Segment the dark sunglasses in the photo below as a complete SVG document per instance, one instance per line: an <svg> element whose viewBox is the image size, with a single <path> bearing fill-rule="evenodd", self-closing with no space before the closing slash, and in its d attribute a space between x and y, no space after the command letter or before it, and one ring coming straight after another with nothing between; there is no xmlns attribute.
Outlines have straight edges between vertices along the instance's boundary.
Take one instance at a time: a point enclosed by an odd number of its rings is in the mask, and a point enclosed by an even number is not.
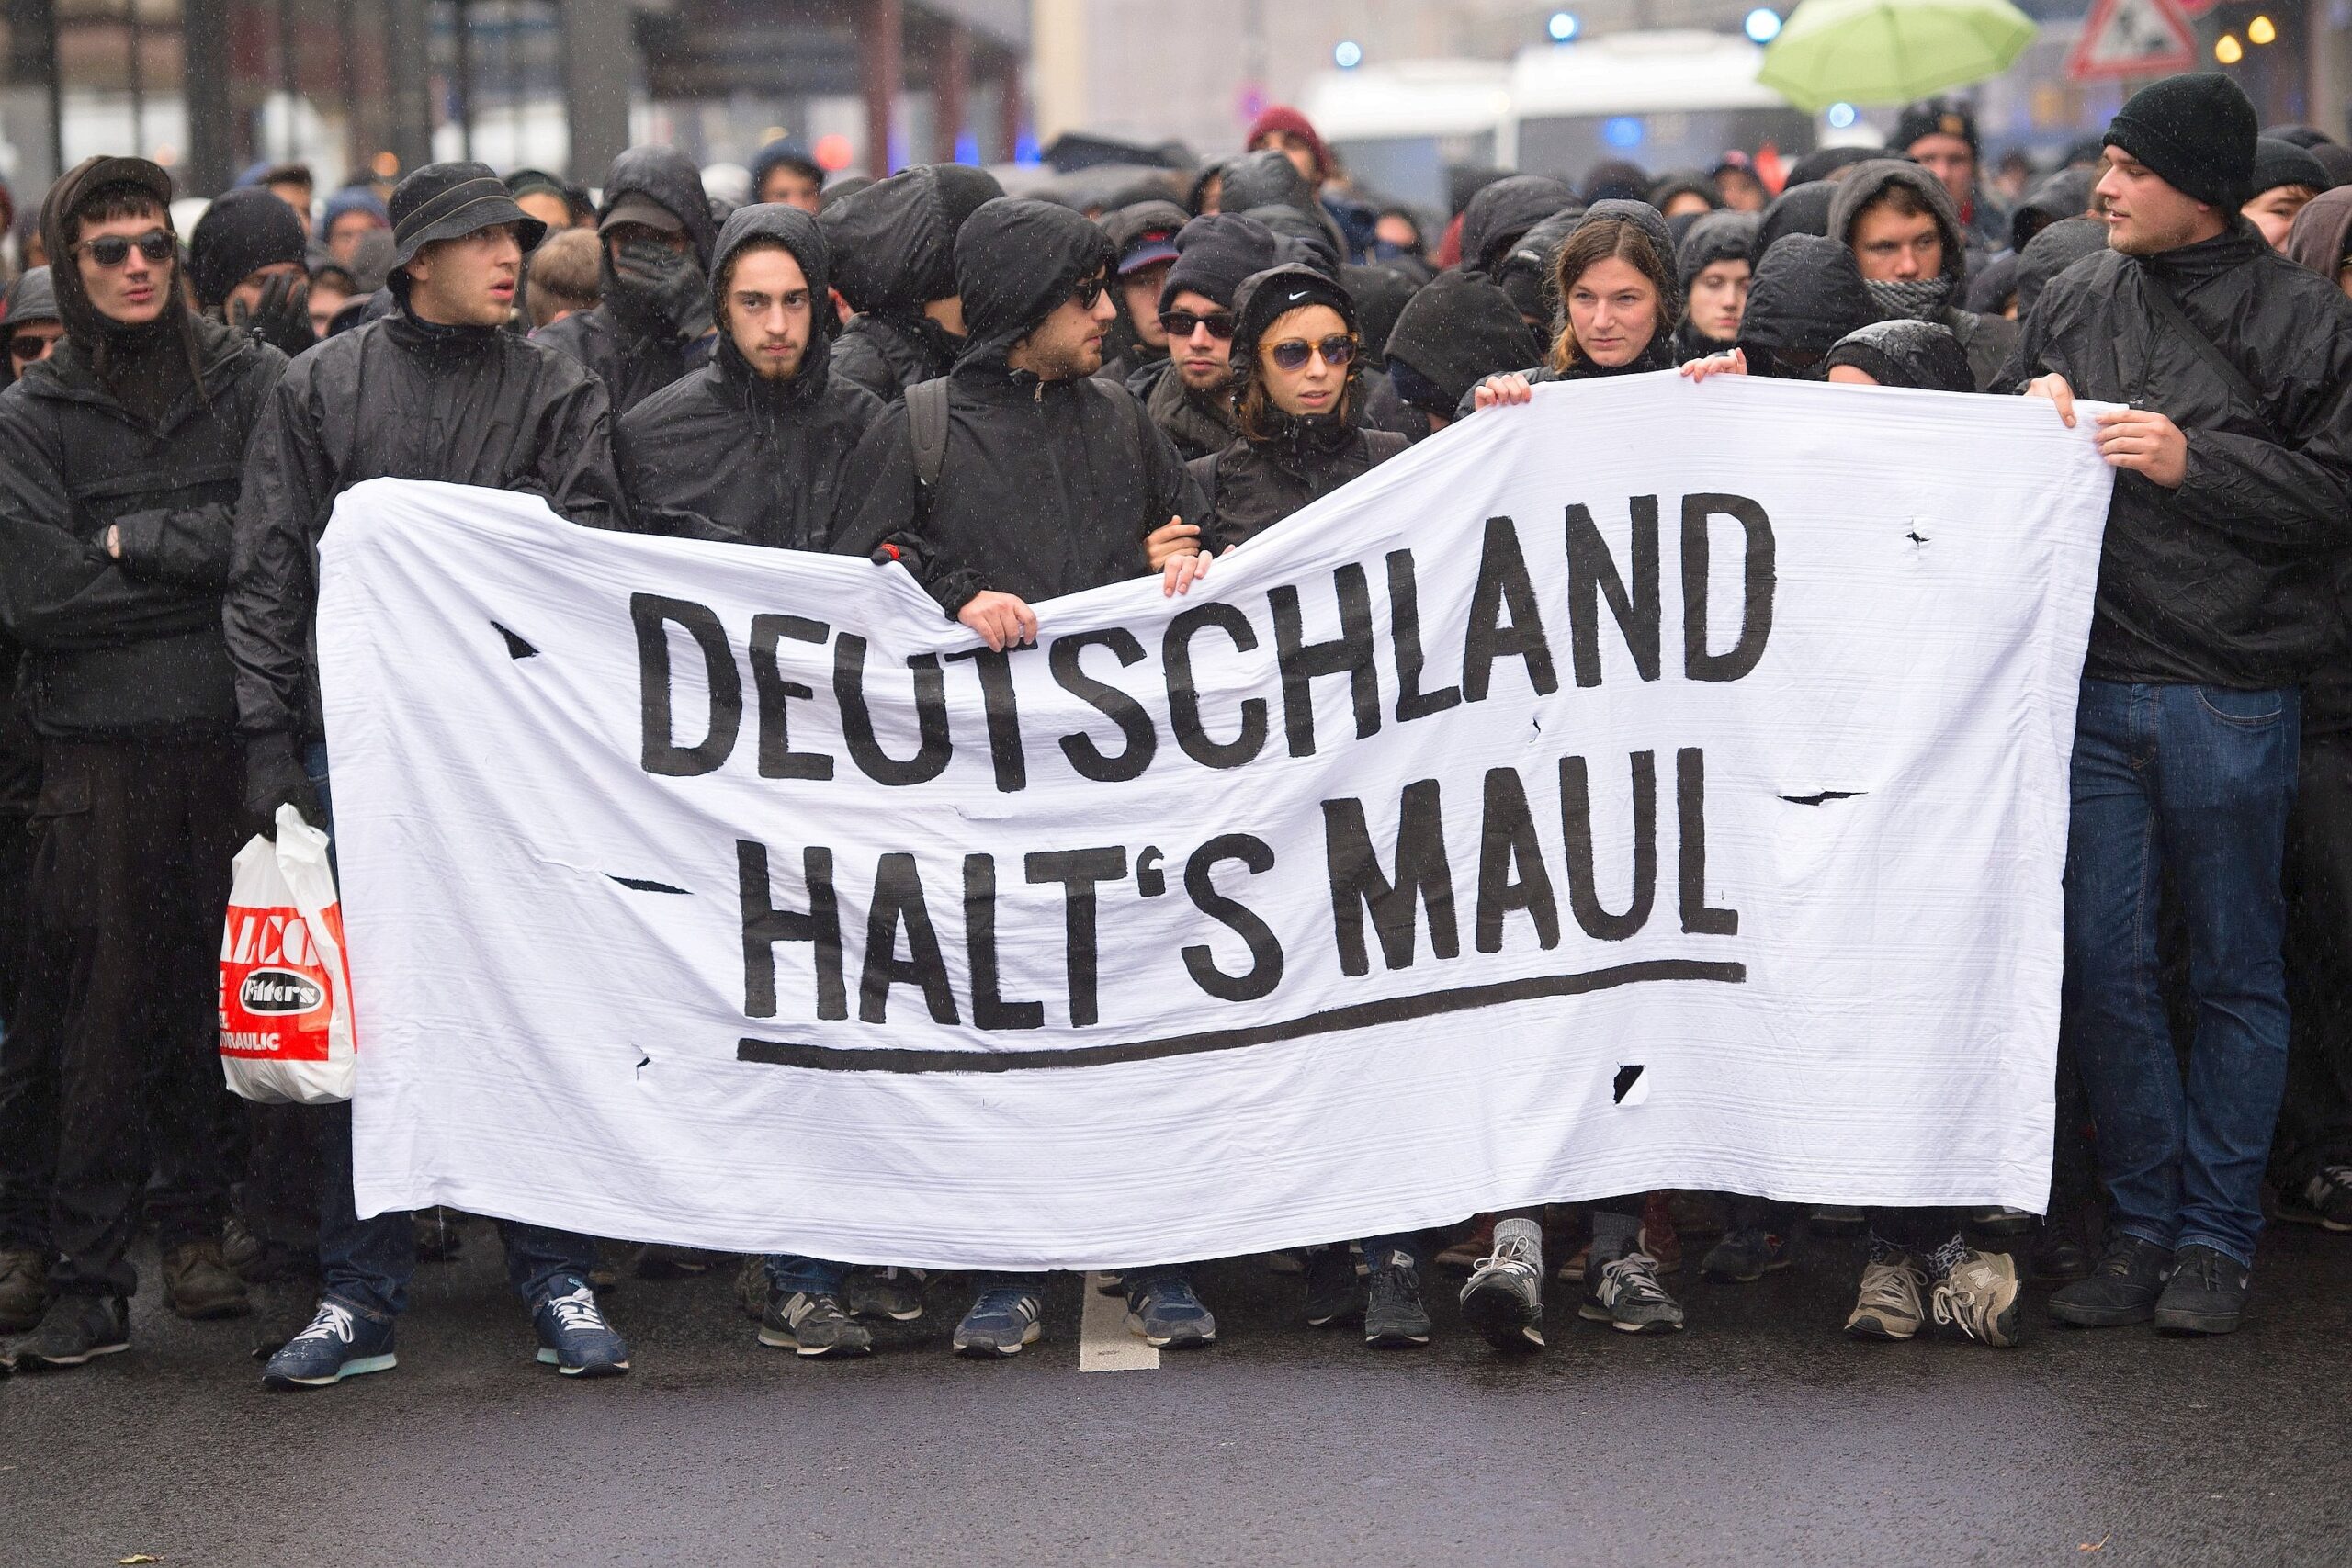
<svg viewBox="0 0 2352 1568"><path fill-rule="evenodd" d="M75 246L76 252L85 252L99 266L110 268L119 266L126 263L134 245L148 261L159 264L174 258L177 243L170 232L159 228L133 238L117 234L103 235Z"/></svg>
<svg viewBox="0 0 2352 1568"><path fill-rule="evenodd" d="M1106 279L1100 275L1076 282L1071 288L1070 299L1082 310L1091 311L1106 291L1107 284Z"/></svg>
<svg viewBox="0 0 2352 1568"><path fill-rule="evenodd" d="M1161 326L1172 338L1190 339L1198 329L1205 328L1212 338L1221 341L1230 340L1235 331L1235 318L1228 312L1202 314L1182 310L1168 310L1160 313L1159 320Z"/></svg>
<svg viewBox="0 0 2352 1568"><path fill-rule="evenodd" d="M1325 364L1333 368L1343 367L1351 362L1356 352L1356 344L1351 337L1334 334L1312 344L1302 339L1289 339L1272 344L1268 352L1272 364L1285 371L1295 372L1306 367L1311 355L1319 355Z"/></svg>
<svg viewBox="0 0 2352 1568"><path fill-rule="evenodd" d="M22 333L8 340L8 354L12 359L21 362L30 363L42 357L51 341L32 333Z"/></svg>

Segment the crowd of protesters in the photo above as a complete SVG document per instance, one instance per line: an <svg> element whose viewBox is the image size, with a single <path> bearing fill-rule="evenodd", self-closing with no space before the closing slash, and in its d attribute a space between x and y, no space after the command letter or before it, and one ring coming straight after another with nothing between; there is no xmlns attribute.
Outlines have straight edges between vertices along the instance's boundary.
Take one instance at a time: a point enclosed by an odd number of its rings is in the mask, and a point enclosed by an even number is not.
<svg viewBox="0 0 2352 1568"><path fill-rule="evenodd" d="M1883 151L1811 153L1772 191L1747 158L1657 179L1629 164L1467 180L1443 230L1354 193L1304 117L1269 109L1237 160L1148 178L1098 211L1004 195L989 173L951 164L834 182L788 142L765 150L731 209L674 148L625 152L595 196L544 173L447 162L318 199L300 166L258 168L178 233L167 172L138 157L94 157L64 175L15 234L23 265L0 307L0 617L11 674L0 805L24 829L0 834L0 1324L15 1370L73 1367L128 1347L134 1237L153 1227L166 1305L196 1320L248 1314L254 1282L316 1278L317 1314L268 1360L266 1382L292 1390L388 1368L415 1269L458 1246L458 1216L355 1213L348 1107L248 1106L225 1095L214 1054L217 944L233 851L286 805L331 831L334 776L312 649L318 541L344 489L383 475L526 491L577 525L896 562L992 650L1037 638L1040 602L1128 578L1182 592L1225 552L1461 419L1511 419L1537 384L1674 370L2043 399L2117 469L2075 737L2054 1179L2047 1211L1804 1210L1758 1199L1658 1192L1471 1218L1456 1232L1329 1239L1290 1255L1309 1324L1356 1325L1374 1347L1425 1345L1436 1271L1462 1269L1461 1318L1498 1350L1540 1348L1554 1280L1572 1281L1578 1317L1634 1334L1681 1329L1682 1235L1719 1230L1698 1269L1724 1283L1759 1280L1815 1236L1859 1231L1866 1250L1847 1333L2018 1343L2025 1279L2050 1281L2052 1319L2213 1335L2238 1326L2265 1215L2352 1234L2352 667L2340 581L2352 554L2352 152L2303 127L2260 134L2251 103L2223 76L2188 74L2140 91L2104 133L2005 206L1989 193L1965 106L1914 105ZM544 1360L569 1376L625 1371L629 1352L598 1300L617 1277L701 1273L717 1259L501 1222L498 1234ZM743 1261L740 1281L761 1342L818 1359L870 1352L876 1323L923 1316L924 1273L782 1255ZM1217 1331L1186 1267L1122 1274L1129 1328L1158 1347L1205 1346ZM1041 1334L1041 1280L977 1278L952 1341L970 1356L1012 1356Z"/></svg>

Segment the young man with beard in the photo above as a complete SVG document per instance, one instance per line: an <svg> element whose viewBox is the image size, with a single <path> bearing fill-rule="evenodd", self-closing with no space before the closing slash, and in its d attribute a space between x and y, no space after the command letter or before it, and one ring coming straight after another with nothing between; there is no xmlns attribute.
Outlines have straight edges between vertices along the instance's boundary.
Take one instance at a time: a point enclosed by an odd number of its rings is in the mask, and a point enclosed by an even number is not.
<svg viewBox="0 0 2352 1568"><path fill-rule="evenodd" d="M1177 453L1125 389L1097 378L1103 339L1114 316L1112 243L1099 228L1068 208L1009 197L984 204L965 223L955 245L956 280L971 335L944 387L944 451L931 479L921 474L908 400L891 406L857 452L852 486L862 502L842 547L902 560L952 616L996 652L1037 639L1036 602L1149 573L1154 548L1171 556L1166 581L1179 592L1205 561L1193 543L1205 509ZM1125 1274L1130 1328L1157 1347L1183 1348L1209 1344L1216 1324L1192 1290L1187 1268L1173 1265ZM1041 1335L1040 1280L1035 1275L989 1276L954 1335L959 1355L1011 1357Z"/></svg>
<svg viewBox="0 0 2352 1568"><path fill-rule="evenodd" d="M715 344L707 281L715 228L698 169L675 147L650 146L628 149L613 160L597 223L603 288L595 309L563 317L534 334L535 339L565 353L594 372L605 386L616 419L707 361Z"/></svg>
<svg viewBox="0 0 2352 1568"><path fill-rule="evenodd" d="M1276 243L1272 232L1251 218L1221 214L1190 220L1173 239L1177 254L1161 284L1158 299L1159 320L1168 344L1167 357L1139 369L1126 383L1128 390L1143 399L1151 419L1188 462L1221 450L1238 435L1229 377L1234 295L1243 279L1275 265Z"/></svg>
<svg viewBox="0 0 2352 1568"><path fill-rule="evenodd" d="M2253 105L2224 75L2174 76L2134 94L2109 127L2100 180L2110 248L2051 281L2026 323L2007 382L2051 400L2071 426L2078 397L2120 404L2091 426L2115 477L2076 721L2065 884L2065 1013L2098 1132L2097 1155L2111 1201L2109 1241L2094 1273L2052 1296L2052 1316L2081 1327L2144 1323L2176 1333L2224 1334L2239 1325L2262 1214L2260 1188L2287 1075L2289 1011L2282 961L2282 859L2299 761L2300 684L2344 638L2334 570L2352 536L2352 305L2325 279L2277 254L2238 210L2252 192L2257 129ZM2184 1080L2159 984L2157 887L2169 879L2188 933L2196 1024Z"/></svg>
<svg viewBox="0 0 2352 1568"><path fill-rule="evenodd" d="M19 1368L69 1368L128 1347L127 1301L139 1282L127 1253L143 1217L158 1224L166 1300L184 1317L224 1317L250 1311L243 1284L223 1267L218 1242L228 1194L220 1143L225 1093L217 1065L217 943L238 831L234 677L220 619L241 455L286 362L277 351L188 310L181 288L168 175L143 159L95 157L72 169L51 190L40 219L66 341L0 396L0 618L17 645L41 761L30 891L34 965L11 1006L0 1058L0 1269L10 1327L35 1329L13 1352Z"/></svg>
<svg viewBox="0 0 2352 1568"><path fill-rule="evenodd" d="M571 358L506 330L524 256L544 234L486 164L446 162L422 167L402 180L390 199L398 261L389 283L398 309L307 353L279 385L247 451L230 571L226 621L246 755L246 809L263 823L284 803L332 831L329 764L313 652L319 541L339 493L368 479L386 477L469 484L540 494L558 513L585 526L621 527L627 519L611 459L609 401L603 385ZM394 1366L393 1321L404 1308L415 1261L413 1227L405 1213L356 1217L352 1185L349 1106L321 1107L326 1177L318 1244L324 1293L312 1323L271 1358L264 1382L279 1390L313 1387ZM510 1280L532 1308L541 1359L569 1376L609 1376L628 1370L628 1347L603 1319L587 1279L597 1259L593 1238L502 1221Z"/></svg>

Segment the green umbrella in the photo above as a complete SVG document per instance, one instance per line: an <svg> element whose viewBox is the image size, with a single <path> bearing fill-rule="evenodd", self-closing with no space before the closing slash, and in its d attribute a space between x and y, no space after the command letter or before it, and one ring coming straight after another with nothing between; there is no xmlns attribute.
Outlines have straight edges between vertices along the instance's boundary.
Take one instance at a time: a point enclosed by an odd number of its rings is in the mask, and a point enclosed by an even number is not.
<svg viewBox="0 0 2352 1568"><path fill-rule="evenodd" d="M1897 105L1998 74L2010 65L2037 33L2036 24L2007 0L1804 0L1766 50L1758 79L1810 113L1841 101L1860 106Z"/></svg>

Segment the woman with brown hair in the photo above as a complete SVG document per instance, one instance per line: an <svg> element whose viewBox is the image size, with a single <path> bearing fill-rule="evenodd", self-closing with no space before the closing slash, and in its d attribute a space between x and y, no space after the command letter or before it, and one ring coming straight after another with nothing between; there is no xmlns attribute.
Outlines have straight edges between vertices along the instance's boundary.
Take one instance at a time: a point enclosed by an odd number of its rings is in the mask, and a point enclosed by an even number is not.
<svg viewBox="0 0 2352 1568"><path fill-rule="evenodd" d="M1682 297L1670 259L1675 251L1664 220L1645 202L1607 200L1595 204L1561 243L1551 268L1552 294L1561 325L1544 366L1489 378L1475 388L1461 412L1527 402L1535 384L1640 373L1674 367L1673 333L1682 312Z"/></svg>

